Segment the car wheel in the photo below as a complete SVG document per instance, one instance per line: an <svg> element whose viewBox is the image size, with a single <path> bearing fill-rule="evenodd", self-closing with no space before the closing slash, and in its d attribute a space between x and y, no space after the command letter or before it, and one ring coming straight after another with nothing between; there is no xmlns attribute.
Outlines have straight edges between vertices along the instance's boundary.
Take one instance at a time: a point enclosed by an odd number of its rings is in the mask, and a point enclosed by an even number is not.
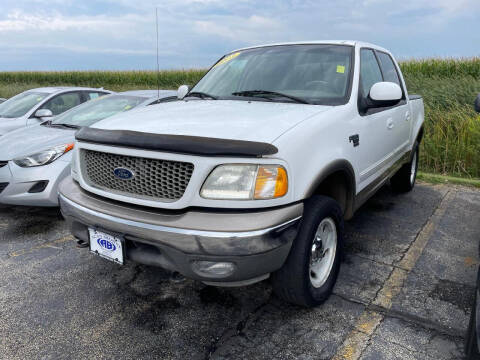
<svg viewBox="0 0 480 360"><path fill-rule="evenodd" d="M274 291L278 297L288 302L307 307L312 307L320 304L326 300L331 293L339 271L342 252L344 224L340 205L334 200L328 197L318 195L308 199L305 203L304 213L298 232L286 261L282 268L272 274L272 282Z"/></svg>
<svg viewBox="0 0 480 360"><path fill-rule="evenodd" d="M479 354L477 338L476 325L476 307L477 297L475 294L475 300L473 304L468 329L465 342L465 353L467 359L480 359L480 354Z"/></svg>
<svg viewBox="0 0 480 360"><path fill-rule="evenodd" d="M414 149L412 157L409 163L403 165L391 179L390 183L393 190L399 192L408 192L412 190L415 184L417 174L419 157L419 148L418 143L415 143Z"/></svg>

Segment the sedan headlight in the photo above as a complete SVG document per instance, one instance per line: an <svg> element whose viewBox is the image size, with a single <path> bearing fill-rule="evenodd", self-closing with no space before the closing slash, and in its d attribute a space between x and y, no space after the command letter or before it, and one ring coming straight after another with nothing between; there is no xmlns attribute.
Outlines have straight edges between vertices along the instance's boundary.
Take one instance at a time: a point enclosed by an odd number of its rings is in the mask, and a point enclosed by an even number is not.
<svg viewBox="0 0 480 360"><path fill-rule="evenodd" d="M259 199L271 199L281 197L287 193L288 187L288 178L285 168L279 165L253 165L234 164L230 165L220 165L214 169L205 182L201 190L200 195L205 198L214 199L248 200Z"/></svg>
<svg viewBox="0 0 480 360"><path fill-rule="evenodd" d="M17 165L21 167L33 167L37 166L46 165L54 161L61 156L74 148L74 144L65 144L63 145L57 146L34 154L13 159L13 162Z"/></svg>

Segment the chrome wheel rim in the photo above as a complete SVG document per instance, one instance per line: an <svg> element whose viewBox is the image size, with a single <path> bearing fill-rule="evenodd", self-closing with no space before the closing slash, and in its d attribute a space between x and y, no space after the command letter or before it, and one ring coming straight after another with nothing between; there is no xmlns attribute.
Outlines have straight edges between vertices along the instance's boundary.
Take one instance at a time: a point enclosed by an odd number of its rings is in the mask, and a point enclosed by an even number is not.
<svg viewBox="0 0 480 360"><path fill-rule="evenodd" d="M413 184L415 180L416 175L417 163L417 153L415 150L415 152L412 159L411 168L410 180L411 184Z"/></svg>
<svg viewBox="0 0 480 360"><path fill-rule="evenodd" d="M332 269L335 258L337 243L337 231L335 223L332 218L329 217L322 220L319 225L315 234L311 249L309 270L310 280L313 287L318 288L324 284L328 278Z"/></svg>

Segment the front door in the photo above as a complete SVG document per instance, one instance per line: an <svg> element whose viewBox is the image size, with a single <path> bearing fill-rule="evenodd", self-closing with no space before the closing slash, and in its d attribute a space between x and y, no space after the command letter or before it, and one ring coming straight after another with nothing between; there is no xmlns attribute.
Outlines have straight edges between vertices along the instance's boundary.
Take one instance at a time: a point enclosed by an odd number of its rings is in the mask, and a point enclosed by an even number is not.
<svg viewBox="0 0 480 360"><path fill-rule="evenodd" d="M363 113L359 111L356 123L359 137L359 145L356 154L358 167L359 177L357 185L357 191L360 191L367 186L385 171L389 166L389 162L396 146L392 135L392 131L394 127L397 112L394 108L386 109L370 109ZM360 50L360 69L359 102L361 97L367 98L371 88L375 83L383 81L382 73L374 51L370 49L365 48Z"/></svg>

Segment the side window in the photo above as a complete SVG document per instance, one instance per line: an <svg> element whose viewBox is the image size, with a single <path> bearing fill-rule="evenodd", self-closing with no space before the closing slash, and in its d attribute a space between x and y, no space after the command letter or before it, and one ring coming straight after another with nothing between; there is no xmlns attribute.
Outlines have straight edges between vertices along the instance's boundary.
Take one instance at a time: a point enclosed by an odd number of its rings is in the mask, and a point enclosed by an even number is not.
<svg viewBox="0 0 480 360"><path fill-rule="evenodd" d="M86 101L87 101L98 98L102 96L106 95L106 93L100 92L87 91L86 93L85 91Z"/></svg>
<svg viewBox="0 0 480 360"><path fill-rule="evenodd" d="M381 72L377 61L375 55L373 51L369 49L362 49L360 56L360 89L363 98L367 97L371 88L375 83L384 81Z"/></svg>
<svg viewBox="0 0 480 360"><path fill-rule="evenodd" d="M67 93L56 96L45 103L41 108L44 109L48 109L52 111L53 115L57 115L62 113L82 103L81 95L77 92L70 92L72 93Z"/></svg>
<svg viewBox="0 0 480 360"><path fill-rule="evenodd" d="M377 55L379 59L384 78L384 81L396 83L397 85L401 86L400 80L395 66L392 59L391 58L388 54L381 52L377 51Z"/></svg>

